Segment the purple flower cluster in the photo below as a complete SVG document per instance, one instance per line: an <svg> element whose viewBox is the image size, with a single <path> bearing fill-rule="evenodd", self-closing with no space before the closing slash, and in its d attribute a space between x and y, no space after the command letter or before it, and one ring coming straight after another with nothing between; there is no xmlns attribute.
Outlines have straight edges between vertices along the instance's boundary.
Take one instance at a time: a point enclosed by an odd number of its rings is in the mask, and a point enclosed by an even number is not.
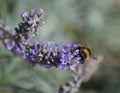
<svg viewBox="0 0 120 93"><path fill-rule="evenodd" d="M29 12L27 11L21 14L22 20L23 21L18 24L18 29L16 26L15 31L15 36L14 37L17 42L19 41L23 41L26 40L31 37L35 35L37 35L37 31L39 27L41 27L44 23L43 19L44 15L44 13L42 9L38 10L35 10L37 11L32 10Z"/></svg>
<svg viewBox="0 0 120 93"><path fill-rule="evenodd" d="M71 44L64 46L57 45L51 42L43 43L45 42L38 42L34 40L30 41L27 41L25 45L21 44L22 45L18 46L12 42L10 41L6 43L8 49L12 51L15 55L20 55L26 60L27 60L33 65L39 64L45 67L45 68L49 68L54 67L61 69L66 69L73 68L73 69L79 64L81 60L81 57L78 47L81 45Z"/></svg>
<svg viewBox="0 0 120 93"><path fill-rule="evenodd" d="M54 42L50 42L44 43L46 42L41 42L31 39L31 36L36 35L37 35L37 29L42 26L44 22L43 19L44 14L42 9L38 10L35 10L37 11L31 10L29 13L28 11L24 12L21 16L23 21L18 24L18 28L15 28L15 34L14 34L12 39L8 39L5 41L5 45L7 48L8 49L12 51L15 55L19 55L26 60L27 60L33 65L39 64L46 68L57 67L55 68L63 69L67 69L71 68L74 69L80 62L82 58L81 48L80 50L81 45L77 44L70 44L61 46L57 44L52 43Z"/></svg>

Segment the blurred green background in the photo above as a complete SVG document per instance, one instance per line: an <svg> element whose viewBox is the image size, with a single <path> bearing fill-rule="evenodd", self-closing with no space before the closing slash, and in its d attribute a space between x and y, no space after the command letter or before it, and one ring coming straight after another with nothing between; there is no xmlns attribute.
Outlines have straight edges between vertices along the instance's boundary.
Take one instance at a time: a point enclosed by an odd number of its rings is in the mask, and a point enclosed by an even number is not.
<svg viewBox="0 0 120 93"><path fill-rule="evenodd" d="M80 43L85 44L93 50L96 55L102 55L104 58L103 62L100 68L89 81L81 85L79 93L120 93L120 0L0 0L0 19L4 20L5 25L9 26L12 30L21 21L20 14L26 10L37 9L42 8L45 13L45 19L44 17L45 24L40 30L37 39L44 41L53 41L60 44L67 44L71 42ZM26 62L18 57L13 56L9 51L5 49L0 41L0 93L57 93L58 88L60 84L63 84L70 79L71 71L66 71L58 70L54 68L47 70L40 66L32 67Z"/></svg>

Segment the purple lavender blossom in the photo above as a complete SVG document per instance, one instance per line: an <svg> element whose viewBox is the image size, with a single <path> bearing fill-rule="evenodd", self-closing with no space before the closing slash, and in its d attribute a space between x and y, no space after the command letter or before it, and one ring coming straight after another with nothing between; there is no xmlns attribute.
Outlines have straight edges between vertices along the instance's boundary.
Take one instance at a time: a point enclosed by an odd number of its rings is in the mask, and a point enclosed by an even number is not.
<svg viewBox="0 0 120 93"><path fill-rule="evenodd" d="M43 42L38 43L39 42L32 44L33 45L29 44L25 45L24 54L23 51L21 55L25 57L23 58L27 60L33 65L39 64L45 67L46 68L56 67L57 68L62 69L66 70L64 69L69 69L70 67L74 68L79 64L81 57L80 57L81 55L77 52L80 51L75 49L80 45L77 45L71 48L70 46L69 48L69 45L64 46L56 45L50 42L45 43Z"/></svg>
<svg viewBox="0 0 120 93"><path fill-rule="evenodd" d="M17 44L12 45L12 42L9 41L9 42L5 44L8 44L8 47L7 48L12 51L15 55L19 55L26 60L28 60L29 63L33 65L35 65L39 64L44 67L47 68L55 67L59 69L63 69L64 70L72 68L74 69L80 62L81 58L81 55L79 54L79 50L76 48L80 46L81 45L74 44L74 47L72 44L72 47L68 45L64 46L57 45L52 42L46 42L48 43L40 42L40 43L36 41L29 43L31 42L26 42L26 46L25 44L20 46L20 47L16 45Z"/></svg>
<svg viewBox="0 0 120 93"><path fill-rule="evenodd" d="M18 24L18 27L15 28L15 36L14 37L16 41L17 42L21 41L26 40L32 36L37 35L37 29L43 25L44 23L43 19L44 15L44 13L42 9L38 10L35 10L37 11L32 10L29 12L27 11L21 14L22 20L23 21Z"/></svg>
<svg viewBox="0 0 120 93"><path fill-rule="evenodd" d="M6 48L10 50L14 47L14 44L12 43L15 43L10 40L7 39L3 41L6 43Z"/></svg>

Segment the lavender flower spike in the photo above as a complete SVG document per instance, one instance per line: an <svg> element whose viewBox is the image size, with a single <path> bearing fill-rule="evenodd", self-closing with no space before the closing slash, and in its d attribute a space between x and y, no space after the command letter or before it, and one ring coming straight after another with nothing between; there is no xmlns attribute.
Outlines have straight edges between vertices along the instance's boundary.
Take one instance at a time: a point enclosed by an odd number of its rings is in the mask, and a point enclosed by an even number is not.
<svg viewBox="0 0 120 93"><path fill-rule="evenodd" d="M17 41L24 40L26 40L32 36L37 35L37 31L39 27L41 27L44 23L43 19L44 15L44 13L42 9L38 10L35 10L37 11L32 10L29 12L27 11L21 14L22 20L23 21L18 24L18 28L15 28L15 36L14 36Z"/></svg>

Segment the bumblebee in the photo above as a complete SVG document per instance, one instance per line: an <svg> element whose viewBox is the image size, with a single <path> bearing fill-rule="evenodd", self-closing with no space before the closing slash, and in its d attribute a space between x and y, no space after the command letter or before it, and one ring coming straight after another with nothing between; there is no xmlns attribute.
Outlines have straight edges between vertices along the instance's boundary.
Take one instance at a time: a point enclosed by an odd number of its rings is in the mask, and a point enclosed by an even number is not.
<svg viewBox="0 0 120 93"><path fill-rule="evenodd" d="M79 51L79 56L81 57L80 62L82 65L86 59L87 60L91 58L96 59L96 57L92 54L90 49L84 46L80 46L77 48Z"/></svg>

